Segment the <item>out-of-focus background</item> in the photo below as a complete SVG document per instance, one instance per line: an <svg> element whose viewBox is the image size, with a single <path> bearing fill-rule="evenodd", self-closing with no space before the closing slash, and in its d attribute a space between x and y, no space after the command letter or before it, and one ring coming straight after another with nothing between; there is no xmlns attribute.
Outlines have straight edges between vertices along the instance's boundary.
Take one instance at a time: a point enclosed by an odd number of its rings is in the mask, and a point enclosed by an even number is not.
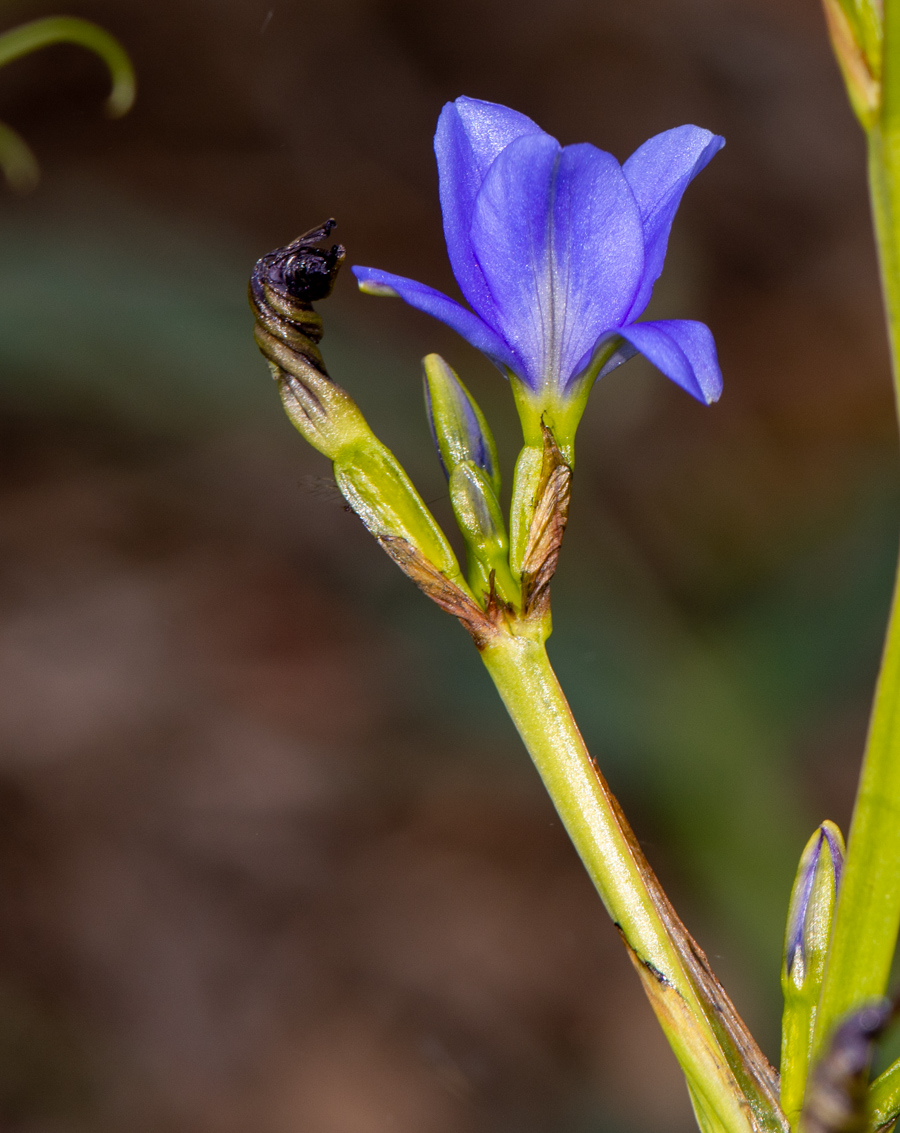
<svg viewBox="0 0 900 1133"><path fill-rule="evenodd" d="M652 309L656 316L702 318L714 329L726 382L721 404L705 410L637 359L599 384L580 432L575 507L554 594L553 658L586 736L676 903L770 1056L777 1056L781 928L796 858L817 821L830 816L846 829L895 558L898 505L895 427L865 189L863 141L845 102L816 0L458 0L454 4L400 0L71 0L63 10L97 20L122 38L138 66L140 98L125 121L103 120L107 79L94 57L60 46L0 71L0 114L35 145L44 181L27 199L0 192L0 1129L18 1133L679 1133L692 1126L684 1087L621 948L463 631L412 589L341 505L324 462L289 428L252 339L244 287L255 258L333 214L350 258L454 289L443 246L431 138L441 104L461 93L511 104L566 142L592 141L623 159L650 134L689 121L725 134L729 144L687 192ZM419 358L436 349L461 371L495 427L507 478L516 452L516 423L506 383L452 332L395 302L358 295L348 271L322 310L330 372L350 389L443 519L450 513L421 406ZM3 7L7 25L52 11L31 0Z"/></svg>

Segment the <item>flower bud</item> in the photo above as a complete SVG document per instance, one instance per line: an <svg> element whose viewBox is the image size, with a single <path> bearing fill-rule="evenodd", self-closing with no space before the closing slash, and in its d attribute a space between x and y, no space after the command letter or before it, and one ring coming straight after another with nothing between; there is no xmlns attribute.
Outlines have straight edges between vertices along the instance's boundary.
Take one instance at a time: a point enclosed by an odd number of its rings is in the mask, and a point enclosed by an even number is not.
<svg viewBox="0 0 900 1133"><path fill-rule="evenodd" d="M465 586L458 563L446 538L396 458L373 434L369 433L360 443L344 447L334 463L335 479L344 498L368 529L391 554L390 548L398 540L419 554L443 576L458 586Z"/></svg>
<svg viewBox="0 0 900 1133"><path fill-rule="evenodd" d="M782 1031L782 1106L792 1126L802 1106L820 989L824 972L844 858L844 844L840 831L834 823L825 820L815 832L803 851L791 895L785 938L782 977L784 1004Z"/></svg>
<svg viewBox="0 0 900 1133"><path fill-rule="evenodd" d="M438 354L431 354L423 360L426 408L432 434L445 475L450 479L456 466L469 461L483 472L495 496L500 493L500 475L495 443L483 414L456 374Z"/></svg>
<svg viewBox="0 0 900 1133"><path fill-rule="evenodd" d="M483 470L470 459L455 465L450 476L450 500L460 529L465 540L470 567L469 574L470 586L475 595L497 593L503 601L512 604L517 600L519 589L513 581L508 564L509 543L503 516L491 483Z"/></svg>
<svg viewBox="0 0 900 1133"><path fill-rule="evenodd" d="M832 917L843 864L844 846L842 835L834 823L825 820L813 835L803 852L792 892L785 938L784 975L795 987L802 988L819 975L824 967L830 934Z"/></svg>
<svg viewBox="0 0 900 1133"><path fill-rule="evenodd" d="M472 461L464 461L454 467L450 477L450 498L457 520L466 540L482 548L485 554L508 553L508 540L501 510L492 486L483 471Z"/></svg>

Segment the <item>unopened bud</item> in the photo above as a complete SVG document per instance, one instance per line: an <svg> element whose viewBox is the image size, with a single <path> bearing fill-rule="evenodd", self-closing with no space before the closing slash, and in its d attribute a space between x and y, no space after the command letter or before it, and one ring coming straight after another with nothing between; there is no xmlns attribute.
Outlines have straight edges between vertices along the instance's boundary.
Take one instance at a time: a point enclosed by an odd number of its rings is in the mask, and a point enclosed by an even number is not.
<svg viewBox="0 0 900 1133"><path fill-rule="evenodd" d="M815 832L803 851L792 891L785 936L782 982L784 1005L782 1029L782 1106L792 1126L801 1110L808 1071L817 1007L827 956L844 858L844 841L835 823L825 820Z"/></svg>
<svg viewBox="0 0 900 1133"><path fill-rule="evenodd" d="M842 835L835 824L826 820L815 832L803 851L792 891L785 938L784 963L784 978L799 990L820 977L824 967L831 930L831 924L843 865L844 847Z"/></svg>
<svg viewBox="0 0 900 1133"><path fill-rule="evenodd" d="M508 564L509 542L500 506L488 477L473 461L467 460L455 465L450 476L450 499L459 526L465 540L469 562L469 582L474 594L490 595L493 590L504 601L510 604L518 600L518 589L511 576Z"/></svg>
<svg viewBox="0 0 900 1133"><path fill-rule="evenodd" d="M432 434L445 475L450 479L456 466L469 461L484 474L495 495L500 495L500 478L496 447L489 427L480 409L456 374L438 354L431 354L423 360L426 408Z"/></svg>
<svg viewBox="0 0 900 1133"><path fill-rule="evenodd" d="M455 466L450 477L450 492L451 502L459 524L467 542L471 542L483 549L486 554L508 553L508 542L501 510L489 480L481 469L471 461L465 461Z"/></svg>
<svg viewBox="0 0 900 1133"><path fill-rule="evenodd" d="M360 444L345 447L334 463L335 479L347 502L369 530L389 552L393 541L399 540L418 553L447 579L464 588L465 584L455 556L446 538L396 458L371 432Z"/></svg>

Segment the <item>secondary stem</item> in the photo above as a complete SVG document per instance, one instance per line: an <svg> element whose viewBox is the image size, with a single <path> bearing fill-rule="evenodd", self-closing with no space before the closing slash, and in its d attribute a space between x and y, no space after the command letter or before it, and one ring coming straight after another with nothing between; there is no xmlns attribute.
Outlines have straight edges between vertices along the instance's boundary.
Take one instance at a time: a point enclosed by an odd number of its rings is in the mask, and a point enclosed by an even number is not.
<svg viewBox="0 0 900 1133"><path fill-rule="evenodd" d="M843 1015L867 1000L885 993L900 924L900 577L895 592L848 843L846 862L818 1013L814 1047L820 1054L835 1024ZM900 25L899 0L887 0L885 7L884 102L880 121L869 132L869 181L888 327L895 391L900 391Z"/></svg>
<svg viewBox="0 0 900 1133"><path fill-rule="evenodd" d="M601 773L591 759L540 640L502 632L483 650L482 658L538 770L562 820L609 913L623 937L664 1030L683 1069L703 1127L745 1133L752 1127L747 1105L729 1069L682 958L672 939L670 918L684 931L664 897Z"/></svg>

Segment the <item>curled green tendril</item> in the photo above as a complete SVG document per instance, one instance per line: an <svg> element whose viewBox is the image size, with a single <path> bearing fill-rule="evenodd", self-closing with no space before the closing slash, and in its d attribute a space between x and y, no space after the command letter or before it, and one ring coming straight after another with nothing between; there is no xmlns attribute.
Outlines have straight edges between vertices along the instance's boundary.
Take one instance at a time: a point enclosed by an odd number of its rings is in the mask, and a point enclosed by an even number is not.
<svg viewBox="0 0 900 1133"><path fill-rule="evenodd" d="M10 187L19 192L28 192L36 187L40 178L40 169L35 155L21 136L9 126L0 121L0 167Z"/></svg>
<svg viewBox="0 0 900 1133"><path fill-rule="evenodd" d="M118 118L128 112L134 102L136 87L134 70L128 55L116 39L103 29L87 20L74 17L47 17L29 22L0 35L0 67L44 47L63 42L83 46L98 55L108 67L112 81L112 89L106 103L107 114ZM11 128L0 122L0 169L11 187L21 192L35 187L40 175L37 160L25 141Z"/></svg>

